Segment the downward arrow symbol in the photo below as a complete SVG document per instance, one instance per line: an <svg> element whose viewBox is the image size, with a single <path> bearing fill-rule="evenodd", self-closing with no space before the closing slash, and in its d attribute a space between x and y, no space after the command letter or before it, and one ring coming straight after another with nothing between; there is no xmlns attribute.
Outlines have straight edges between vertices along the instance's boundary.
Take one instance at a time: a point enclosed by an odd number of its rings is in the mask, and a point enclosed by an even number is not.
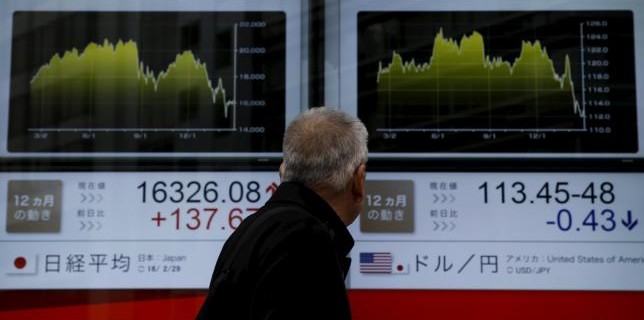
<svg viewBox="0 0 644 320"><path fill-rule="evenodd" d="M621 221L624 226L630 230L631 230L638 224L638 220L637 219L633 220L632 213L629 209L627 212L627 220L622 219Z"/></svg>

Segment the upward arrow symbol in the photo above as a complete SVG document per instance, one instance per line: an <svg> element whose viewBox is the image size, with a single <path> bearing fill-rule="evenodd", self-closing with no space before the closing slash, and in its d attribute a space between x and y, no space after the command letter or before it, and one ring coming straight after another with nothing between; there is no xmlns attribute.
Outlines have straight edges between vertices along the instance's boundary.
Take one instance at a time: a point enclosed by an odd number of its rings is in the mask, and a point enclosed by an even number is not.
<svg viewBox="0 0 644 320"><path fill-rule="evenodd" d="M278 187L278 185L274 182L273 182L265 189L266 193L274 194Z"/></svg>

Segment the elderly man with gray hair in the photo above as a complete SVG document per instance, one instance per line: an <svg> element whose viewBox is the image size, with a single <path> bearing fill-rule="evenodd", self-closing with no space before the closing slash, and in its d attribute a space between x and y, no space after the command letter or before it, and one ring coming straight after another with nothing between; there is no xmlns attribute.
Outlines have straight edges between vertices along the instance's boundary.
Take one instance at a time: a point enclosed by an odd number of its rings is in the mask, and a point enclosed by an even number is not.
<svg viewBox="0 0 644 320"><path fill-rule="evenodd" d="M225 243L213 272L208 294L197 319L350 319L351 315L344 282L350 263L347 255L355 243L346 227L354 221L360 212L365 192L365 184L367 153L367 132L361 121L340 111L324 107L307 110L290 123L285 133L283 145L284 158L279 170L282 182L272 197L261 209L243 222Z"/></svg>

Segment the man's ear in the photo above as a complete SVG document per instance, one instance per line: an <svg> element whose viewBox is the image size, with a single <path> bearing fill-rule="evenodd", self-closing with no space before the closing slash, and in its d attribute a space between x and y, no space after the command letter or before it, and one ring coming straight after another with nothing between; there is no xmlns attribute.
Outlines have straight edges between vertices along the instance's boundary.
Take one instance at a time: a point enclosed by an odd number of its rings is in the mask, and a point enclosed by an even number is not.
<svg viewBox="0 0 644 320"><path fill-rule="evenodd" d="M283 180L285 166L284 162L282 162L279 167L279 174L280 180Z"/></svg>
<svg viewBox="0 0 644 320"><path fill-rule="evenodd" d="M361 164L356 170L354 174L352 185L352 192L356 201L356 202L360 202L364 199L366 190L365 191L366 185L366 164Z"/></svg>

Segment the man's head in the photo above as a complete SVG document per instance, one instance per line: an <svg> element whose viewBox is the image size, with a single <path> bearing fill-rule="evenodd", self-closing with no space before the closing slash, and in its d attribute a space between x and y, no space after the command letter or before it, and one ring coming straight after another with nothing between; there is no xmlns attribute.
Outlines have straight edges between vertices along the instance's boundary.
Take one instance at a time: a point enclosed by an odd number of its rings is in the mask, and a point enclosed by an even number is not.
<svg viewBox="0 0 644 320"><path fill-rule="evenodd" d="M364 195L364 184L367 156L367 142L368 134L365 127L360 120L337 110L322 107L311 109L303 113L291 122L286 130L283 145L284 159L280 169L282 181L292 181L304 183L330 202L340 217L347 225L351 223L359 213Z"/></svg>

